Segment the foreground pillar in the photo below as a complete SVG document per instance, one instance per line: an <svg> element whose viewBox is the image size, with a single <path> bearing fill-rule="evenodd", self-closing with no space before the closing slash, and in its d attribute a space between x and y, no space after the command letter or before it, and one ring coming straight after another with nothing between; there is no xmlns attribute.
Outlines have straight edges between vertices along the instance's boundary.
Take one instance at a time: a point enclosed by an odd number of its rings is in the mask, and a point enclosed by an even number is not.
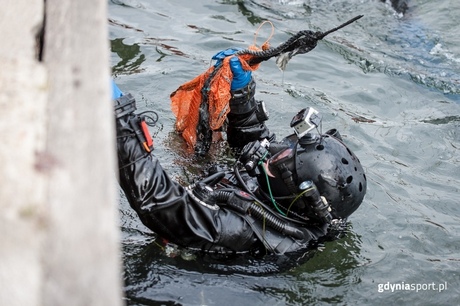
<svg viewBox="0 0 460 306"><path fill-rule="evenodd" d="M0 305L122 305L121 263L117 209L113 115L109 89L109 51L105 0L18 0L5 0L0 11L0 63L0 140ZM44 42L36 39L44 25Z"/></svg>

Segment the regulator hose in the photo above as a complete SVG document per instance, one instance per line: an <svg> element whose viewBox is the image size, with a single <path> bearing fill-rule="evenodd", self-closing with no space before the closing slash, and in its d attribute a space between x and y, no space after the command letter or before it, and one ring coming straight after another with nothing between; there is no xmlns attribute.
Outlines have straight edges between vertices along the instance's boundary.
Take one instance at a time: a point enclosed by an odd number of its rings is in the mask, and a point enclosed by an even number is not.
<svg viewBox="0 0 460 306"><path fill-rule="evenodd" d="M246 193L226 190L216 190L215 194L217 202L224 202L230 207L239 212L245 214L249 214L259 220L264 222L269 227L285 235L298 239L305 239L304 233L298 228L279 218L269 210L264 208L261 203L258 203Z"/></svg>

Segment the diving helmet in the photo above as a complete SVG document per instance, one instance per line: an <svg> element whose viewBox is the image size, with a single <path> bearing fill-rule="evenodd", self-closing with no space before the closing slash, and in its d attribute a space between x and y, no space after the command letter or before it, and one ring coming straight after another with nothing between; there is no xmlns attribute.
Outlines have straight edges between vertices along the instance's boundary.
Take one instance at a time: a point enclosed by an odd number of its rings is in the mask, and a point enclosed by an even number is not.
<svg viewBox="0 0 460 306"><path fill-rule="evenodd" d="M304 219L330 223L335 219L345 219L353 213L361 204L365 195L367 186L366 177L363 168L355 154L346 146L337 130L330 130L325 133L311 133L321 125L322 119L319 113L310 107L300 111L292 120L291 125L295 133L284 138L280 142L260 145L258 150L252 149L252 156L259 156L262 169L257 175L257 179L260 186L259 192L276 205L278 210L287 216L298 217ZM267 153L263 153L261 146L265 146ZM270 156L264 160L263 156ZM248 160L248 154L244 157Z"/></svg>

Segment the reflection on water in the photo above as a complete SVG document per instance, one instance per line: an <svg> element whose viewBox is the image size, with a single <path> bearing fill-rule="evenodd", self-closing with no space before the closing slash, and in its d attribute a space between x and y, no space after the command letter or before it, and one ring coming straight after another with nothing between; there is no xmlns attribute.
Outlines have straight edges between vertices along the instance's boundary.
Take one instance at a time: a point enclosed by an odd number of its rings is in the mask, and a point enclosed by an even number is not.
<svg viewBox="0 0 460 306"><path fill-rule="evenodd" d="M263 22L265 20L255 14L246 6L244 1L237 1L236 4L238 8L239 12L241 12L242 15L246 17L250 24L255 25L257 25ZM235 1L229 0L224 0L224 3L233 4L235 4Z"/></svg>
<svg viewBox="0 0 460 306"><path fill-rule="evenodd" d="M256 301L258 305L275 300L281 305L302 305L320 302L340 302L342 294L360 282L359 272L356 268L368 264L370 260L360 254L361 242L360 237L351 231L341 239L320 244L316 249L305 252L302 257L276 256L269 256L258 258L251 256L228 256L206 255L191 257L184 257L180 250L166 251L164 246L150 238L143 242L125 241L123 248L125 271L124 276L127 301L133 305L144 302L148 304L153 298L157 301L180 301L184 298L184 303L190 305L235 305L235 291L244 294L243 305L252 305ZM258 296L257 300L251 300L251 296ZM193 290L192 287L203 288L202 290ZM332 287L340 290L330 291Z"/></svg>
<svg viewBox="0 0 460 306"><path fill-rule="evenodd" d="M445 124L452 122L456 122L454 121L460 122L460 116L447 116L443 118L430 119L422 120L422 122L427 123L436 124L434 125Z"/></svg>
<svg viewBox="0 0 460 306"><path fill-rule="evenodd" d="M123 42L123 38L119 38L111 40L111 51L119 56L120 59L119 62L112 66L112 72L114 75L127 74L141 73L143 70L140 65L146 60L145 54L141 53L139 45L137 44L128 45Z"/></svg>

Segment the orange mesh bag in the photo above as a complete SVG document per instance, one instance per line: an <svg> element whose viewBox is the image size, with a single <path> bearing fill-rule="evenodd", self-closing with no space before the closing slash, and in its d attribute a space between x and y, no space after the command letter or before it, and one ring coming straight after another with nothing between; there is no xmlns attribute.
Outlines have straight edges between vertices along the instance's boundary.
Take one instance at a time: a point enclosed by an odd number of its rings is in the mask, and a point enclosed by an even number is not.
<svg viewBox="0 0 460 306"><path fill-rule="evenodd" d="M208 97L208 110L210 115L209 124L212 130L215 131L221 128L225 120L227 115L230 111L229 102L231 98L230 88L233 77L229 64L230 55L224 59L221 67L211 82L210 90Z"/></svg>
<svg viewBox="0 0 460 306"><path fill-rule="evenodd" d="M205 81L209 75L215 68L211 67L204 73L198 76L194 79L182 85L170 95L172 111L176 117L175 129L179 132L189 145L193 147L196 142L196 128L199 118L199 107L202 99L201 90Z"/></svg>
<svg viewBox="0 0 460 306"><path fill-rule="evenodd" d="M170 95L171 103L171 108L176 118L175 128L182 136L191 147L194 147L197 141L197 134L196 132L199 119L199 110L203 99L202 94L202 89L206 81L214 71L215 66L209 68L206 72L198 76L192 80L182 85ZM230 56L223 59L222 64L211 80L208 92L208 101L209 125L212 131L216 131L220 129L224 123L230 110L229 102L231 98L231 86L233 75L229 64ZM244 70L255 71L259 66L259 64L251 66L247 63L252 57L252 55L247 54L238 56ZM260 50L252 45L249 49L256 50Z"/></svg>

